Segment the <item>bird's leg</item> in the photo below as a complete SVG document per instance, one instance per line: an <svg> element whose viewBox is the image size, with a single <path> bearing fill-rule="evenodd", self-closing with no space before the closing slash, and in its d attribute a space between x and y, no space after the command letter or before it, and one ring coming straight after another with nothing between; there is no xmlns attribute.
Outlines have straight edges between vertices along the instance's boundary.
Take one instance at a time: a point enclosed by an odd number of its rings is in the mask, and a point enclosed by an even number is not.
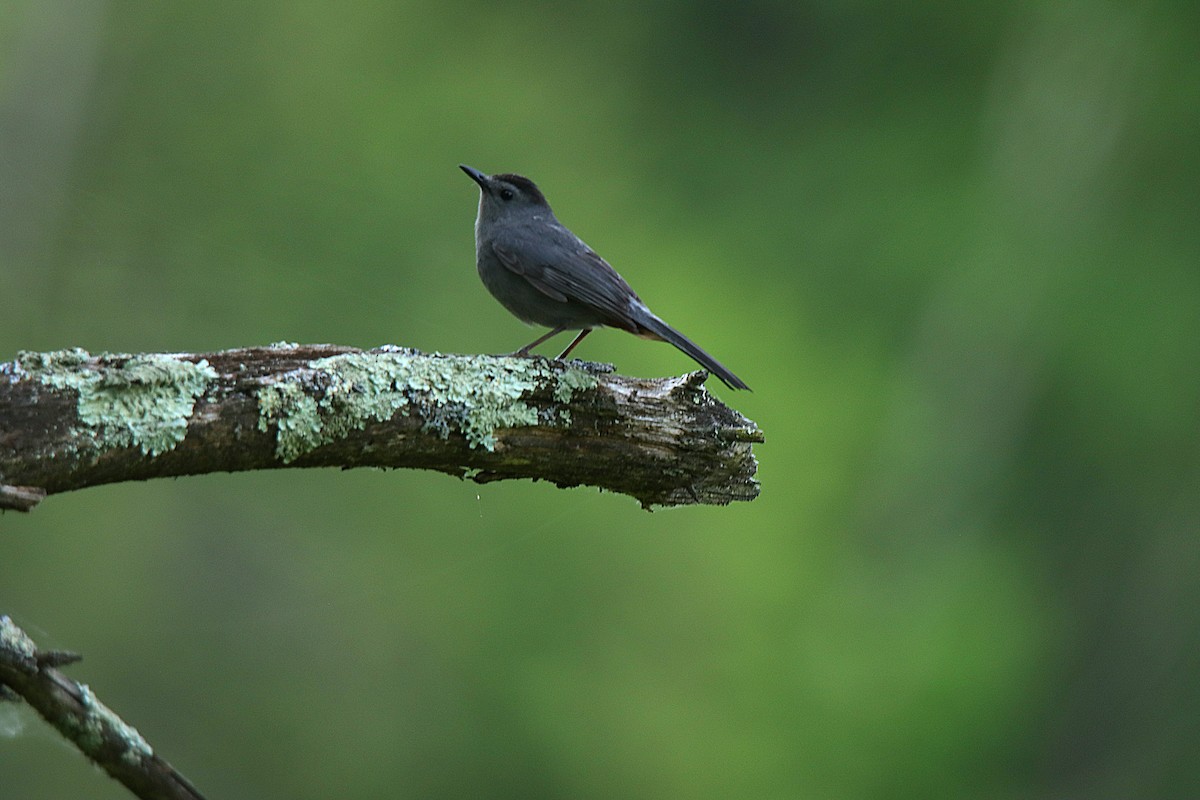
<svg viewBox="0 0 1200 800"><path fill-rule="evenodd" d="M571 352L583 339L587 335L591 332L592 328L584 328L572 342L560 355L556 357L556 360L564 360Z"/></svg>
<svg viewBox="0 0 1200 800"><path fill-rule="evenodd" d="M551 330L544 335L510 355L517 357L529 357L531 349L541 344L551 338L566 330L566 327L558 327Z"/></svg>

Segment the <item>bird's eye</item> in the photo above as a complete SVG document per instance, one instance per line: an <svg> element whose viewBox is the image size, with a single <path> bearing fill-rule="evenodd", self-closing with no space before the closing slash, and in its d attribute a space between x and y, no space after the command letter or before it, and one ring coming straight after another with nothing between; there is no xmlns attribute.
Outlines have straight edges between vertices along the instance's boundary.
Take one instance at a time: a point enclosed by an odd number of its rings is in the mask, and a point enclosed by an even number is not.
<svg viewBox="0 0 1200 800"><path fill-rule="evenodd" d="M514 198L514 193L511 189L505 188L500 191L501 198L505 201L508 201Z"/></svg>

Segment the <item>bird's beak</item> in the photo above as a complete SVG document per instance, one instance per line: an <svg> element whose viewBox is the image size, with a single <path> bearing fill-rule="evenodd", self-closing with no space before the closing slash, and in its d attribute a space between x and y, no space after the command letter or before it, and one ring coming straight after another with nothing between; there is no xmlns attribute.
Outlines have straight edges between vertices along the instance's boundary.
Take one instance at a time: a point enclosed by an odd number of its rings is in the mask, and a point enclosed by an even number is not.
<svg viewBox="0 0 1200 800"><path fill-rule="evenodd" d="M490 181L489 176L478 170L469 166L460 164L459 167L462 170L483 189L487 189Z"/></svg>

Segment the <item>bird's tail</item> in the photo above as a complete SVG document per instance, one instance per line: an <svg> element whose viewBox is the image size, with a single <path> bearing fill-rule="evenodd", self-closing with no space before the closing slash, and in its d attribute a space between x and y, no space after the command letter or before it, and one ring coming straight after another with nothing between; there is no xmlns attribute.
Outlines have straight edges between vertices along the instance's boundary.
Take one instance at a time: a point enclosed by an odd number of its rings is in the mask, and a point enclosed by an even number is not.
<svg viewBox="0 0 1200 800"><path fill-rule="evenodd" d="M645 332L648 338L656 338L668 342L686 354L731 388L748 390L749 386L722 364L683 334L647 310L638 315L636 322Z"/></svg>

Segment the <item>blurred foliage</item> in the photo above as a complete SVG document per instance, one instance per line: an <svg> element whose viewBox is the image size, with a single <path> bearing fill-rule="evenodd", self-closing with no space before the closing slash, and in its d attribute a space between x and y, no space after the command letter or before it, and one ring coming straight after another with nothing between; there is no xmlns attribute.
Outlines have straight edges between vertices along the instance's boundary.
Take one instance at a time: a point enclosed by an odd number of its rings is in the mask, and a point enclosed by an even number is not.
<svg viewBox="0 0 1200 800"><path fill-rule="evenodd" d="M1197 797L1200 616L1200 208L1200 68L1196 4L799 2L203 4L0 1L0 360L24 350L202 351L283 340L465 352L511 351L531 336L484 292L473 271L474 188L454 165L531 174L566 222L613 263L655 310L737 370L757 391L725 397L763 426L762 498L743 507L643 512L625 498L531 484L476 486L422 473L277 472L122 485L51 498L32 515L0 517L0 606L42 643L85 653L73 670L212 797L914 797ZM0 707L0 797L124 797L25 709ZM579 354L634 374L676 374L693 366L672 349L612 331L591 336Z"/></svg>

